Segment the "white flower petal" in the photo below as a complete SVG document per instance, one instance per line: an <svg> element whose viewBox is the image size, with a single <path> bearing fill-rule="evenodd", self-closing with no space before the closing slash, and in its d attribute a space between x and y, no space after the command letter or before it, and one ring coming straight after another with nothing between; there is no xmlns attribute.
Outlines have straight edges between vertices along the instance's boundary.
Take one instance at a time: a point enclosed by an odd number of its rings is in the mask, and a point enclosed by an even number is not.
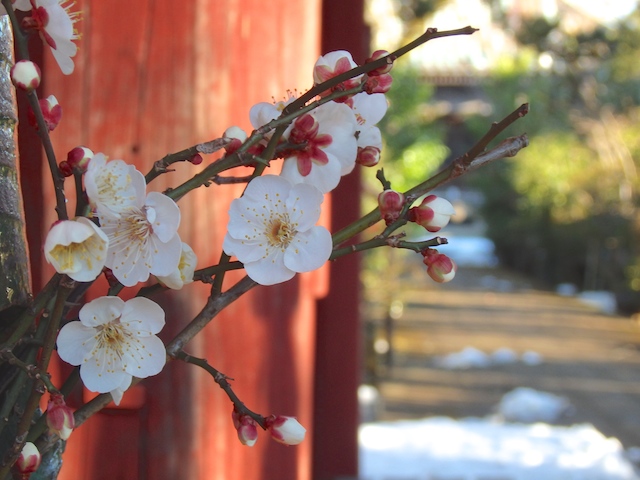
<svg viewBox="0 0 640 480"><path fill-rule="evenodd" d="M321 207L324 197L321 191L314 186L300 183L293 186L287 200L286 205L289 212L291 221L297 223L297 232L303 232L311 228L318 222L321 212Z"/></svg>
<svg viewBox="0 0 640 480"><path fill-rule="evenodd" d="M334 189L340 181L342 168L340 162L331 154L327 153L328 163L319 167L314 166L308 176L303 176L298 172L297 158L294 156L287 158L283 163L280 175L295 184L302 183L312 185L319 189L321 192L326 193Z"/></svg>
<svg viewBox="0 0 640 480"><path fill-rule="evenodd" d="M283 258L284 256L282 252L277 250L273 250L270 255L260 261L252 262L244 264L245 270L248 276L260 285L272 285L284 282L290 280L295 274L295 272L287 268L284 264Z"/></svg>
<svg viewBox="0 0 640 480"><path fill-rule="evenodd" d="M368 95L365 91L353 97L353 104L352 108L356 115L358 125L357 130L362 131L372 127L378 123L384 116L388 108L388 103L385 95L381 93Z"/></svg>
<svg viewBox="0 0 640 480"><path fill-rule="evenodd" d="M329 258L333 249L331 234L327 229L321 226L316 226L305 232L300 232L286 250L284 256L284 264L287 268L299 273L315 270L321 267Z"/></svg>
<svg viewBox="0 0 640 480"><path fill-rule="evenodd" d="M136 335L146 337L157 333L161 331L165 324L165 312L158 304L144 297L136 297L127 301L122 309L121 322L136 332Z"/></svg>
<svg viewBox="0 0 640 480"><path fill-rule="evenodd" d="M132 376L128 375L127 377L124 377L122 383L116 388L110 391L113 401L117 405L119 405L125 392L130 386L132 382Z"/></svg>
<svg viewBox="0 0 640 480"><path fill-rule="evenodd" d="M164 345L160 339L156 336L137 338L136 347L126 350L123 356L123 362L125 370L132 375L139 378L144 378L158 374L163 368L166 362L166 351Z"/></svg>
<svg viewBox="0 0 640 480"><path fill-rule="evenodd" d="M170 275L178 266L180 261L182 241L177 233L168 242L161 242L154 236L150 237L151 257L152 263L149 269L149 273L156 275Z"/></svg>
<svg viewBox="0 0 640 480"><path fill-rule="evenodd" d="M104 296L95 299L85 304L81 309L79 313L79 318L83 325L90 327L96 327L113 321L121 316L125 303L121 298L114 296Z"/></svg>
<svg viewBox="0 0 640 480"><path fill-rule="evenodd" d="M58 335L57 340L58 354L63 361L75 366L79 365L89 356L95 345L95 329L84 325L80 322L74 321L63 326Z"/></svg>
<svg viewBox="0 0 640 480"><path fill-rule="evenodd" d="M147 217L152 224L153 232L161 242L168 242L176 233L179 226L181 217L179 208L175 201L163 194L156 192L151 192L147 195L145 206L149 209L153 209L155 215L153 219Z"/></svg>
<svg viewBox="0 0 640 480"><path fill-rule="evenodd" d="M106 368L107 363L104 358L91 357L87 362L81 365L80 370L80 375L83 383L88 390L100 393L107 393L117 388L131 375L124 371L121 366L116 370L111 370Z"/></svg>

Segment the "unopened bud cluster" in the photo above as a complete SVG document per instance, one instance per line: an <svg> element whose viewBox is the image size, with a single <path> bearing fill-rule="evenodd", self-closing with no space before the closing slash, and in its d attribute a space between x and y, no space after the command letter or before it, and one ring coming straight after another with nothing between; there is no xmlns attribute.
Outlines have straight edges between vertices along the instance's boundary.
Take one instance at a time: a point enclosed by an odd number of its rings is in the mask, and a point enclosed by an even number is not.
<svg viewBox="0 0 640 480"><path fill-rule="evenodd" d="M274 440L285 445L297 445L305 439L306 430L294 417L275 415L271 415L265 419L264 426ZM256 421L248 415L240 413L235 407L232 413L232 419L240 441L243 445L252 446L256 443L258 434Z"/></svg>

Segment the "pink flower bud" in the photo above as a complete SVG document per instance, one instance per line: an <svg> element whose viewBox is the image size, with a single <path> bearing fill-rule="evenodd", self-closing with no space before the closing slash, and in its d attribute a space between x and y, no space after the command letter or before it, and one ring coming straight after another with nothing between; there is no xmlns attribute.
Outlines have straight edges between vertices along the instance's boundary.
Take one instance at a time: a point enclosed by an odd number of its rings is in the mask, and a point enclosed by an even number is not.
<svg viewBox="0 0 640 480"><path fill-rule="evenodd" d="M232 417L234 428L236 428L239 440L244 445L252 447L256 443L258 436L257 426L255 420L249 416L239 413L234 406L232 413Z"/></svg>
<svg viewBox="0 0 640 480"><path fill-rule="evenodd" d="M29 92L34 90L40 85L41 77L41 72L38 66L34 62L27 60L20 60L12 66L10 73L13 84L19 88Z"/></svg>
<svg viewBox="0 0 640 480"><path fill-rule="evenodd" d="M367 167L371 167L377 165L380 160L380 149L374 146L368 146L363 148L358 146L356 161L357 164Z"/></svg>
<svg viewBox="0 0 640 480"><path fill-rule="evenodd" d="M420 206L409 209L408 220L417 223L424 227L428 231L434 233L445 227L449 222L451 216L455 214L455 210L450 202L442 198L435 195L430 195L424 198Z"/></svg>
<svg viewBox="0 0 640 480"><path fill-rule="evenodd" d="M75 426L73 411L66 405L63 395L52 394L49 402L48 403L46 414L47 424L50 430L64 440L68 439Z"/></svg>
<svg viewBox="0 0 640 480"><path fill-rule="evenodd" d="M39 103L43 118L48 131L52 131L56 128L60 121L62 116L62 108L54 95L51 95L45 99L40 99ZM36 116L30 108L28 114L28 120L30 125L37 129L38 127Z"/></svg>
<svg viewBox="0 0 640 480"><path fill-rule="evenodd" d="M58 166L61 173L63 177L69 177L73 175L73 168L68 161L65 160L60 162Z"/></svg>
<svg viewBox="0 0 640 480"><path fill-rule="evenodd" d="M23 475L27 479L29 475L37 470L41 461L41 456L36 446L30 442L26 442L23 447L21 452L15 464L15 466L19 473Z"/></svg>
<svg viewBox="0 0 640 480"><path fill-rule="evenodd" d="M381 217L385 220L385 224L389 225L398 219L405 202L405 194L389 189L380 193L378 197L378 204L380 209Z"/></svg>
<svg viewBox="0 0 640 480"><path fill-rule="evenodd" d="M387 74L392 69L395 58L389 57L387 60L387 64L383 66L369 72L368 73L369 76L378 76L383 74ZM385 50L376 50L367 60L366 58L365 64L379 59L388 55L390 53Z"/></svg>
<svg viewBox="0 0 640 480"><path fill-rule="evenodd" d="M371 76L365 81L364 91L369 94L380 93L386 93L390 90L392 83L392 78L390 74L382 74L377 76Z"/></svg>
<svg viewBox="0 0 640 480"><path fill-rule="evenodd" d="M80 146L74 148L68 152L67 157L67 161L71 168L76 169L82 173L86 172L89 162L93 158L94 154L91 150L85 147Z"/></svg>
<svg viewBox="0 0 640 480"><path fill-rule="evenodd" d="M223 133L223 137L231 139L231 141L225 147L226 153L230 154L236 151L247 139L247 135L245 131L239 127L235 126L231 126Z"/></svg>
<svg viewBox="0 0 640 480"><path fill-rule="evenodd" d="M266 425L273 439L280 443L287 445L296 445L300 443L304 440L306 429L293 417L272 415L266 419Z"/></svg>
<svg viewBox="0 0 640 480"><path fill-rule="evenodd" d="M427 267L427 273L433 280L439 283L445 283L451 281L455 276L457 269L457 265L447 256L438 252L437 250L428 248L421 253L424 255L423 262Z"/></svg>
<svg viewBox="0 0 640 480"><path fill-rule="evenodd" d="M197 153L191 157L188 161L193 164L196 165L198 165L202 163L203 161L203 157L198 153Z"/></svg>

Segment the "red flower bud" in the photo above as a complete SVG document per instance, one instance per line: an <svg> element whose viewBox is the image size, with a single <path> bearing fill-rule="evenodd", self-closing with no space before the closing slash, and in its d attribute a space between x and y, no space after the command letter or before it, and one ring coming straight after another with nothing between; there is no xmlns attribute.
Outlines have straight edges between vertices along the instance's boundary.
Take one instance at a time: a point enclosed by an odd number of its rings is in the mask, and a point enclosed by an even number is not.
<svg viewBox="0 0 640 480"><path fill-rule="evenodd" d="M408 217L409 221L417 223L424 227L428 231L434 233L445 227L449 222L451 216L455 214L455 210L451 203L444 199L435 195L430 195L425 197L419 206L410 209Z"/></svg>
<svg viewBox="0 0 640 480"><path fill-rule="evenodd" d="M20 60L11 68L10 73L11 79L14 85L19 88L28 92L32 91L40 85L41 75L40 68L34 62L27 60Z"/></svg>
<svg viewBox="0 0 640 480"><path fill-rule="evenodd" d="M46 415L47 424L50 430L64 440L68 439L75 426L73 411L66 404L63 396L58 394L51 394L51 398L48 404Z"/></svg>
<svg viewBox="0 0 640 480"><path fill-rule="evenodd" d="M304 440L306 429L293 417L272 415L266 419L266 425L273 439L280 443L287 445L296 445L300 443Z"/></svg>
<svg viewBox="0 0 640 480"><path fill-rule="evenodd" d="M367 73L370 76L378 76L383 74L387 74L392 69L395 58L393 57L388 57L386 65L377 68ZM389 52L385 50L376 50L369 58L365 60L365 64L379 59L388 55L389 55Z"/></svg>
<svg viewBox="0 0 640 480"><path fill-rule="evenodd" d="M363 148L358 146L357 152L356 163L363 166L367 167L371 167L377 165L380 160L380 149L376 147L372 146L368 146Z"/></svg>
<svg viewBox="0 0 640 480"><path fill-rule="evenodd" d="M427 267L427 273L433 280L439 283L445 283L451 281L455 276L457 269L457 265L447 256L438 252L437 250L428 248L421 253L424 255L423 262Z"/></svg>
<svg viewBox="0 0 640 480"><path fill-rule="evenodd" d="M41 456L39 451L35 445L30 442L26 442L23 447L21 452L15 464L15 467L22 476L27 479L29 475L37 470L41 461Z"/></svg>
<svg viewBox="0 0 640 480"><path fill-rule="evenodd" d="M404 194L388 189L380 193L378 197L378 203L381 215L387 225L391 224L398 219L405 203L405 198Z"/></svg>

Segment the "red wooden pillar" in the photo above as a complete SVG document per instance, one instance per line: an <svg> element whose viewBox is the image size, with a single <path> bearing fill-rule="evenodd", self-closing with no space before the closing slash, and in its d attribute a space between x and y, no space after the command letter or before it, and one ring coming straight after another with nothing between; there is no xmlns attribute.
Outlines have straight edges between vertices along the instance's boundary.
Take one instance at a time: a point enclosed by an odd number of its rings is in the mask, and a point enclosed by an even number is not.
<svg viewBox="0 0 640 480"><path fill-rule="evenodd" d="M248 111L254 103L284 96L286 89L305 90L311 86L311 68L320 51L320 0L200 0L191 2L106 0L98 2L78 0L75 7L83 10L80 47L73 76L62 76L49 53L45 51L45 95L55 93L64 110L63 122L52 135L59 160L78 144L137 165L144 172L163 155L220 136L227 126L235 124L249 130ZM124 398L120 408L106 409L75 431L69 440L60 479L126 479L310 479L314 434L313 402L316 317L316 300L327 292L327 269L299 276L283 285L256 289L218 316L187 348L191 354L208 358L209 362L234 379L234 388L246 404L258 412L294 415L309 428L309 439L296 448L280 446L263 434L254 448L243 447L238 441L230 420L231 404L224 394L203 371L172 361L159 376L149 379ZM229 202L242 191L240 186L200 188L179 203L182 213L181 236L199 255L199 268L218 262ZM203 284L157 299L167 310L167 325L161 336L166 342L199 310L209 290ZM176 165L175 171L154 181L148 190L161 190L191 177L199 168L187 163ZM45 233L54 219L53 196L46 168L43 175L44 211L27 221L42 221ZM241 272L230 272L227 286L241 277ZM104 295L105 289L97 286L90 295ZM74 399L80 400L87 394L78 389ZM41 249L42 241L33 240L32 248ZM353 442L352 429L342 431ZM334 14L342 15L343 5Z"/></svg>
<svg viewBox="0 0 640 480"><path fill-rule="evenodd" d="M357 390L360 380L360 346L361 340L359 314L359 261L356 255L350 255L331 264L329 295L318 302L317 313L314 425L313 440L314 480L329 480L357 476L358 466L357 432L359 420ZM368 33L363 20L363 1L323 0L323 10L322 51L349 50L357 63L362 63L368 55ZM353 173L343 178L332 196L333 205L331 218L332 228L336 231L360 217L360 184L359 167Z"/></svg>

